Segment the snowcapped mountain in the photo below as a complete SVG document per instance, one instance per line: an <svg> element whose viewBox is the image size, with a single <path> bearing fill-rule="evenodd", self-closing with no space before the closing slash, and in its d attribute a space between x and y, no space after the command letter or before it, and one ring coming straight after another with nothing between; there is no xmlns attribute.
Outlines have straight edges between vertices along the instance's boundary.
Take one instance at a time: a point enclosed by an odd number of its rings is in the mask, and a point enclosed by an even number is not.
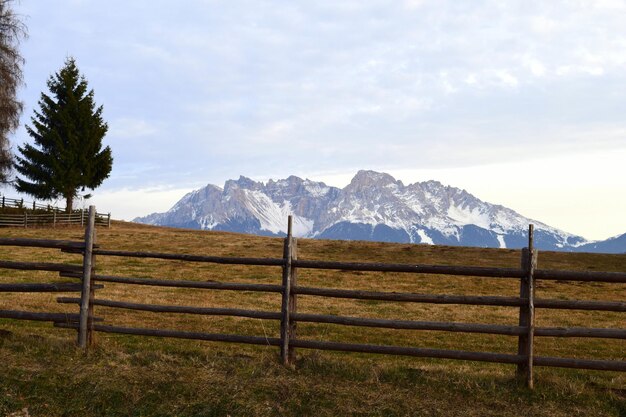
<svg viewBox="0 0 626 417"><path fill-rule="evenodd" d="M603 241L595 242L591 242L577 247L573 251L582 252L611 253L622 253L626 254L626 233L607 239Z"/></svg>
<svg viewBox="0 0 626 417"><path fill-rule="evenodd" d="M264 184L242 176L237 180L227 180L223 189L211 184L186 195L167 212L148 215L134 220L141 223L210 230L217 230L277 236L286 234L288 214L293 215L294 235L300 237L398 242L510 248L526 246L528 223L535 224L535 244L539 249L560 250L573 250L592 244L583 238L559 230L537 221L526 218L510 209L482 201L464 190L444 185L434 180L406 185L387 174L371 171L359 171L348 185L342 189L294 176Z"/></svg>

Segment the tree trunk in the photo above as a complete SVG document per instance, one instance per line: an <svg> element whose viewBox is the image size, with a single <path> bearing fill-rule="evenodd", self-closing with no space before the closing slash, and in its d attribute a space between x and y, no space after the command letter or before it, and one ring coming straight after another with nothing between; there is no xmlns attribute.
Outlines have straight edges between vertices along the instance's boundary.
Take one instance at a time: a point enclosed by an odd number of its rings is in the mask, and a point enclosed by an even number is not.
<svg viewBox="0 0 626 417"><path fill-rule="evenodd" d="M67 195L66 198L66 213L71 213L73 206L74 195Z"/></svg>

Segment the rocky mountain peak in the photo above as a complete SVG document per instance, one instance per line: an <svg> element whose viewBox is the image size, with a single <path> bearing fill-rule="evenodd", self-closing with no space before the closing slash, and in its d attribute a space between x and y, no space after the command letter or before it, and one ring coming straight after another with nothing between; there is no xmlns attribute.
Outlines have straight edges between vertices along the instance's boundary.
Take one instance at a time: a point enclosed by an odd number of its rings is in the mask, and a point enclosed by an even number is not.
<svg viewBox="0 0 626 417"><path fill-rule="evenodd" d="M403 187L402 182L397 180L389 174L368 170L359 170L350 183L345 189L357 189L377 187L380 188L392 185Z"/></svg>
<svg viewBox="0 0 626 417"><path fill-rule="evenodd" d="M513 248L524 247L527 243L528 223L535 224L535 241L538 249L561 250L574 250L610 247L612 251L626 252L626 239L619 237L604 245L591 246L584 238L567 233L525 217L508 208L482 201L465 190L445 185L437 181L418 182L405 186L389 174L363 169L355 175L349 185L342 189L292 175L284 179L270 180L265 184L243 176L236 180L227 180L224 189L211 185L188 194L167 212L153 214L134 221L152 224L281 236L286 233L287 216L292 215L294 220L294 234L299 237L360 240Z"/></svg>
<svg viewBox="0 0 626 417"><path fill-rule="evenodd" d="M281 179L277 180L270 179L266 185L271 188L282 187L291 187L301 185L304 181L302 178L292 175L285 179Z"/></svg>
<svg viewBox="0 0 626 417"><path fill-rule="evenodd" d="M263 184L255 181L249 178L244 176L240 176L238 180L228 180L225 182L224 189L227 193L231 191L238 188L252 190L260 190L263 188Z"/></svg>

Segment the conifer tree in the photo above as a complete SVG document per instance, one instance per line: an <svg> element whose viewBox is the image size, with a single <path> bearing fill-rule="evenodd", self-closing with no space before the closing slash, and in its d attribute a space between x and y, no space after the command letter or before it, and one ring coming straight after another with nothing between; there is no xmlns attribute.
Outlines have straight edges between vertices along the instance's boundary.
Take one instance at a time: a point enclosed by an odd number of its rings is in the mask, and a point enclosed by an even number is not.
<svg viewBox="0 0 626 417"><path fill-rule="evenodd" d="M0 0L0 183L9 182L13 162L10 147L9 135L17 129L23 105L17 98L17 91L22 82L22 66L24 61L19 52L18 48L20 40L26 36L25 26L21 23L11 8L11 0Z"/></svg>
<svg viewBox="0 0 626 417"><path fill-rule="evenodd" d="M68 58L60 71L49 78L47 85L52 95L42 94L38 103L40 108L31 119L32 127L26 126L27 133L34 139L34 144L27 144L18 147L20 154L16 156L16 171L23 176L16 179L16 190L41 199L52 199L63 197L66 201L66 211L71 212L74 200L80 190L97 188L110 174L113 159L109 147L102 149L102 140L109 128L102 118L103 106L95 107L93 90L88 90L87 80L80 73L73 58Z"/></svg>

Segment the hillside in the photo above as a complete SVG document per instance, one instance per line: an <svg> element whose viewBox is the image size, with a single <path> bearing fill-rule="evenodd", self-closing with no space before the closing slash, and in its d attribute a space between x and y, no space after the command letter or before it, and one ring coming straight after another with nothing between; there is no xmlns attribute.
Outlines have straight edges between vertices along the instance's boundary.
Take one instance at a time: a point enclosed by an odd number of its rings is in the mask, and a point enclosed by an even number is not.
<svg viewBox="0 0 626 417"><path fill-rule="evenodd" d="M538 367L535 392L530 392L513 378L513 366L507 365L300 350L295 370L279 365L277 348L193 341L97 334L97 348L87 357L74 348L75 331L55 329L48 324L0 319L0 354L4 359L0 372L0 416L28 409L29 415L188 416L357 416L451 415L500 416L620 416L626 413L625 374ZM229 256L281 257L283 241L279 238L168 228L114 222L112 227L98 229L98 242L102 248ZM519 263L519 250L300 239L298 245L299 259L516 267ZM517 295L520 284L503 280L383 273L301 270L298 282L317 287L444 294ZM445 320L462 322L516 324L517 309L346 300L300 297L299 312L413 320ZM298 332L305 338L422 347L510 352L517 348L515 337L423 331L382 330L322 324L300 323ZM99 274L226 282L279 283L281 269L104 257L96 259ZM281 301L278 295L125 286L107 283L97 297L147 303L256 309L276 311ZM104 318L107 324L213 332L276 336L279 324L268 320L147 313L96 307L96 315ZM625 359L624 345L617 340L541 338L537 343L538 354L587 358ZM539 252L540 268L605 271L626 271L626 255ZM626 300L626 285L539 282L537 298ZM623 313L543 310L537 312L537 326L566 326L623 327ZM0 308L40 311L77 311L75 306L55 304L56 295L22 294L2 294ZM75 228L41 229L0 229L3 237L28 237L81 240L82 230ZM0 282L60 280L52 274L0 270ZM33 260L33 254L24 248L0 247L0 260ZM36 251L43 260L80 262L78 256L44 249Z"/></svg>

